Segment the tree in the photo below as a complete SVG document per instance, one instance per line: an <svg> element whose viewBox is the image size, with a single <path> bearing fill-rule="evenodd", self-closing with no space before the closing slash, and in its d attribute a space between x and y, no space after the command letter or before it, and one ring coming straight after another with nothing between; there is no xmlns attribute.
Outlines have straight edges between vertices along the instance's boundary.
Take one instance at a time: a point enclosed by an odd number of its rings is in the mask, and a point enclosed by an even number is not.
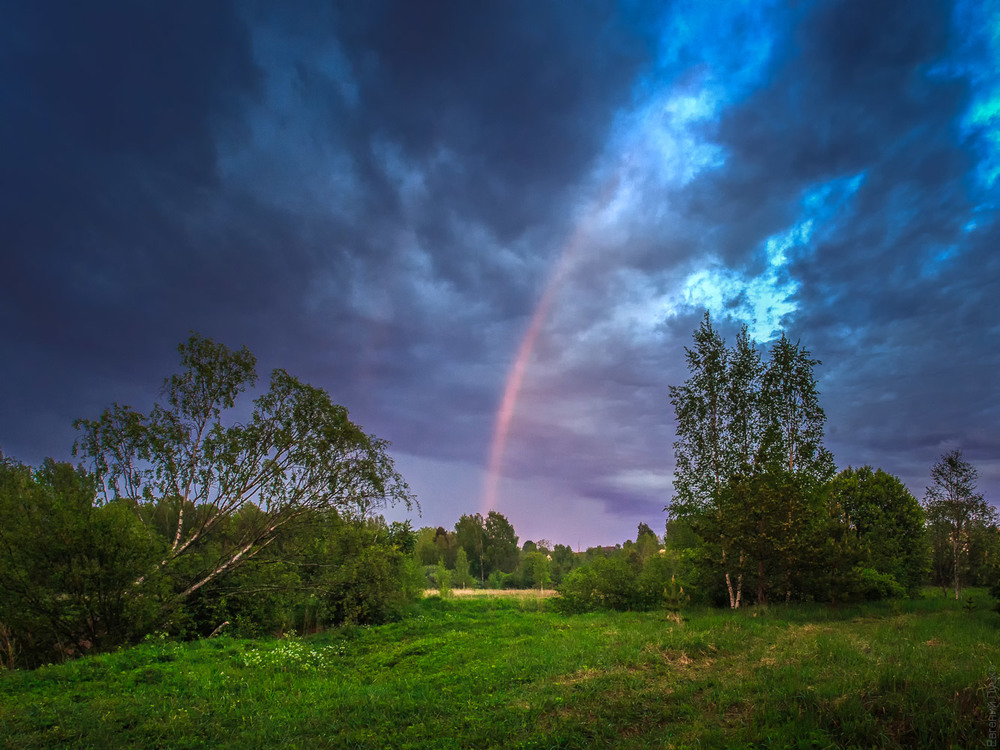
<svg viewBox="0 0 1000 750"><path fill-rule="evenodd" d="M458 550L454 567L454 581L456 586L460 588L470 588L472 580L469 568L469 561L465 549L460 547Z"/></svg>
<svg viewBox="0 0 1000 750"><path fill-rule="evenodd" d="M481 584L485 585L486 578L494 571L510 573L517 569L519 561L518 539L511 524L503 515L496 511L489 511L485 519L480 513L461 516L455 527L455 535L458 545L464 549L474 569L478 568Z"/></svg>
<svg viewBox="0 0 1000 750"><path fill-rule="evenodd" d="M484 523L486 551L485 556L489 570L498 570L506 573L510 573L516 570L519 560L518 538L513 527L505 516L496 511L489 511Z"/></svg>
<svg viewBox="0 0 1000 750"><path fill-rule="evenodd" d="M670 400L675 410L676 424L674 496L667 509L672 520L680 520L701 538L703 558L723 577L731 608L740 607L749 544L754 545L758 600L762 600L776 573L766 573L767 560L782 559L782 578L788 585L802 577L788 567L804 548L798 532L812 533L816 514L822 513L815 488L833 474L833 458L822 444L824 417L812 368L818 364L800 344L792 344L784 333L772 348L766 368L757 347L743 325L734 348L728 349L706 313L694 336L694 349L685 349L690 376L681 387L670 387ZM762 523L797 532L795 539L764 532ZM783 519L763 519L756 505L769 505L772 512L785 512ZM785 599L791 597L792 588L785 588Z"/></svg>
<svg viewBox="0 0 1000 750"><path fill-rule="evenodd" d="M455 534L449 533L444 527L438 526L435 532L433 541L435 546L436 559L443 559L446 567L453 568L455 563L458 546Z"/></svg>
<svg viewBox="0 0 1000 750"><path fill-rule="evenodd" d="M414 554L417 561L422 565L435 565L441 554L439 548L436 544L437 530L433 527L423 527L417 531Z"/></svg>
<svg viewBox="0 0 1000 750"><path fill-rule="evenodd" d="M690 376L683 385L669 387L670 401L675 410L677 439L674 444L675 469L674 496L667 508L672 517L689 519L696 523L704 520L700 535L718 545L719 560L732 609L740 606L741 583L733 580L734 560L740 560L739 551L733 548L733 539L719 532L724 528L727 512L724 489L731 475L732 462L727 451L727 419L729 384L729 353L722 338L712 326L708 311L694 334L694 349L684 348Z"/></svg>
<svg viewBox="0 0 1000 750"><path fill-rule="evenodd" d="M440 598L446 598L452 593L451 588L451 573L446 567L443 559L437 564L436 575Z"/></svg>
<svg viewBox="0 0 1000 750"><path fill-rule="evenodd" d="M971 525L976 522L985 523L995 519L995 511L976 490L978 474L974 466L963 458L960 450L956 449L944 454L931 469L932 484L925 489L925 508L930 522L939 524L948 531L948 539L951 549L954 598L959 600L961 589L961 560L967 553L966 548Z"/></svg>
<svg viewBox="0 0 1000 750"><path fill-rule="evenodd" d="M273 371L267 391L256 399L245 425L229 418L241 393L256 383L256 360L245 347L237 352L202 336L195 335L178 347L183 370L165 380L160 403L147 415L115 403L97 419L76 421L81 434L73 450L90 463L105 502L126 501L144 523L150 523L144 509L158 501L170 510L171 530L164 555L135 579L130 592L138 596L154 577L169 575L179 585L164 611L257 555L273 542L279 532L316 511L335 509L344 514L365 519L377 508L400 503L409 508L415 502L387 452L388 442L369 435L349 419L347 409L332 402L326 391L302 383L280 368ZM210 564L191 570L184 563L215 528L235 518L241 518L237 538L221 549Z"/></svg>
<svg viewBox="0 0 1000 750"><path fill-rule="evenodd" d="M467 556L474 568L479 570L481 585L485 585L485 581L488 574L486 567L486 538L483 517L478 513L473 515L462 514L455 527L455 536L458 546L466 551Z"/></svg>
<svg viewBox="0 0 1000 750"><path fill-rule="evenodd" d="M636 549L639 557L643 564L659 554L660 548L659 540L656 535L648 525L641 521L637 528Z"/></svg>
<svg viewBox="0 0 1000 750"><path fill-rule="evenodd" d="M158 540L149 536L126 504L114 501L98 506L94 503L94 478L83 469L48 459L36 470L0 453L0 631L7 632L7 663L30 666L120 644L137 632L155 604L151 599L139 600L125 595L134 580L162 552Z"/></svg>
<svg viewBox="0 0 1000 750"><path fill-rule="evenodd" d="M551 581L549 569L550 565L550 560L548 555L537 550L528 552L521 562L522 573L521 577L523 587L537 587L542 591Z"/></svg>
<svg viewBox="0 0 1000 750"><path fill-rule="evenodd" d="M817 562L812 553L820 537L820 525L824 519L817 483L781 470L772 470L734 480L729 486L731 513L727 514L724 534L738 539L742 550L754 565L748 573L751 581L756 581L756 603L764 605L775 593L782 593L787 603L794 591L800 591Z"/></svg>
<svg viewBox="0 0 1000 750"><path fill-rule="evenodd" d="M675 410L677 439L674 444L675 464L674 498L670 507L679 514L717 508L721 488L730 473L725 457L726 447L725 420L729 355L723 340L712 326L708 312L694 334L694 349L685 348L685 356L691 376L680 386L669 386L670 400Z"/></svg>
<svg viewBox="0 0 1000 750"><path fill-rule="evenodd" d="M770 360L762 378L761 409L764 428L763 451L767 465L795 475L806 475L818 481L826 481L833 475L834 467L832 455L822 445L825 414L818 401L818 390L813 370L821 362L810 358L809 352L798 343L792 344L784 333L772 348Z"/></svg>
<svg viewBox="0 0 1000 750"><path fill-rule="evenodd" d="M750 476L757 472L762 457L760 453L764 440L764 415L762 407L762 393L765 368L762 363L759 349L749 335L748 328L744 324L738 336L734 351L730 355L726 386L727 442L730 457L727 462L730 473L742 476Z"/></svg>
<svg viewBox="0 0 1000 750"><path fill-rule="evenodd" d="M577 557L570 546L559 544L555 544L552 551L551 570L551 577L554 583L559 584L562 579L574 566Z"/></svg>
<svg viewBox="0 0 1000 750"><path fill-rule="evenodd" d="M910 594L916 594L925 574L927 547L923 508L898 478L880 469L874 470L868 465L858 469L848 468L838 473L828 485L828 500L839 524L843 526L859 556L857 563L861 570L869 569L880 575L890 576L904 590Z"/></svg>

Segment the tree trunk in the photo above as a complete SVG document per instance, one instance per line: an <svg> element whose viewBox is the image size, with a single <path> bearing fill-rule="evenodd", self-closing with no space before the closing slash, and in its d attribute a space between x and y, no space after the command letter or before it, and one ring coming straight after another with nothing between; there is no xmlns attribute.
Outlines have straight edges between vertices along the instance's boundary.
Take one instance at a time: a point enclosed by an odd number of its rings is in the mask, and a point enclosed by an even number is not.
<svg viewBox="0 0 1000 750"><path fill-rule="evenodd" d="M739 568L740 570L737 581L736 604L735 608L739 608L741 603L743 578L743 571L744 555L741 551L739 561Z"/></svg>
<svg viewBox="0 0 1000 750"><path fill-rule="evenodd" d="M764 583L764 563L762 558L758 558L758 581L757 604L762 606L765 602Z"/></svg>
<svg viewBox="0 0 1000 750"><path fill-rule="evenodd" d="M725 549L723 546L722 553L722 558L723 566L725 571L724 576L727 588L731 609L739 609L741 601L742 579L742 572L740 573L735 591L734 589L730 573L726 565L726 556ZM742 552L740 560L742 561Z"/></svg>
<svg viewBox="0 0 1000 750"><path fill-rule="evenodd" d="M960 526L957 524L953 538L953 565L954 587L954 595L956 600L959 600L960 596L959 556L959 546Z"/></svg>

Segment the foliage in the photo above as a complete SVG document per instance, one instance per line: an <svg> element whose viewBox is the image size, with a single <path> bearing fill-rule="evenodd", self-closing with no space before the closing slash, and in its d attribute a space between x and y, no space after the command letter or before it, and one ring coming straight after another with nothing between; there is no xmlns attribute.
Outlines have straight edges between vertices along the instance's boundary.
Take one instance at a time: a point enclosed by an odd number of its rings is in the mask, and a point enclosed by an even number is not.
<svg viewBox="0 0 1000 750"><path fill-rule="evenodd" d="M94 478L83 469L47 460L36 471L0 453L0 592L0 621L19 663L33 665L96 649L113 647L142 632L151 615L150 608L155 602L128 596L136 576L157 558L162 549L155 538L150 538L124 501L94 504Z"/></svg>
<svg viewBox="0 0 1000 750"><path fill-rule="evenodd" d="M724 582L730 608L741 606L745 586L752 585L761 604L774 592L782 591L786 600L796 592L805 594L809 568L818 564L813 555L825 511L817 500L819 487L833 474L833 458L822 445L825 415L818 402L818 391L813 371L818 363L805 348L783 336L773 346L766 366L744 325L733 350L727 349L707 313L694 335L694 347L685 350L690 375L683 385L670 387L670 400L675 410L676 424L674 497L667 509L672 520L680 520L699 537L706 571Z"/></svg>
<svg viewBox="0 0 1000 750"><path fill-rule="evenodd" d="M951 560L952 581L955 599L959 599L962 586L962 564L968 560L967 552L970 533L974 525L996 523L996 512L977 490L977 472L974 466L963 458L960 450L956 449L944 454L931 469L932 483L926 490L925 505L928 521L933 525L944 531L952 553ZM935 534L932 538L939 544L942 540L942 534Z"/></svg>
<svg viewBox="0 0 1000 750"><path fill-rule="evenodd" d="M519 559L518 539L511 524L503 515L496 511L490 511L485 518L479 513L461 516L455 527L455 537L459 546L464 548L473 570L479 576L481 583L485 584L486 578L496 571L503 573L510 573L516 570Z"/></svg>
<svg viewBox="0 0 1000 750"><path fill-rule="evenodd" d="M451 584L451 576L450 572L446 567L442 559L438 564L435 575L438 585L438 592L441 598L446 598L452 593Z"/></svg>
<svg viewBox="0 0 1000 750"><path fill-rule="evenodd" d="M205 636L224 628L243 634L282 632L292 627L311 631L330 624L382 622L397 616L416 593L416 570L410 562L417 542L408 523L388 525L372 511L385 504L414 502L386 451L387 443L364 433L324 391L303 384L279 369L273 373L269 389L257 398L245 424L231 420L240 394L255 383L254 359L246 349L237 352L195 335L180 350L183 372L166 379L161 401L146 415L116 403L96 420L80 420L76 451L88 461L90 469L47 461L35 471L0 455L0 655L7 664L32 665L134 641L158 627L180 637Z"/></svg>
<svg viewBox="0 0 1000 750"><path fill-rule="evenodd" d="M570 572L578 563L578 557L569 546L561 544L555 544L551 552L550 576L553 583L557 585L563 580L564 576Z"/></svg>
<svg viewBox="0 0 1000 750"><path fill-rule="evenodd" d="M564 580L559 589L559 597L553 604L558 610L567 613L576 613L606 609L623 611L647 608L639 586L637 571L621 556L597 559L572 571Z"/></svg>
<svg viewBox="0 0 1000 750"><path fill-rule="evenodd" d="M526 588L533 588L544 589L552 583L549 571L550 563L547 555L539 551L532 551L524 555L519 566L522 573L522 585Z"/></svg>
<svg viewBox="0 0 1000 750"><path fill-rule="evenodd" d="M245 348L236 352L196 334L178 347L183 371L165 379L162 401L146 415L116 403L96 419L76 421L81 434L73 451L88 460L106 503L123 501L137 510L137 517L149 526L149 516L141 511L157 501L166 512L168 548L160 560L145 567L132 588L132 596L144 596L149 582L165 576L186 582L174 594L180 600L253 558L273 542L281 530L316 511L334 509L364 517L385 504L412 504L413 499L386 451L387 443L365 433L348 418L347 409L332 402L326 391L303 384L280 368L272 373L268 390L256 399L247 423L229 423L228 413L237 407L238 396L256 382L255 357ZM238 520L239 531L210 564L196 569L189 563L214 528ZM176 602L163 606L166 614Z"/></svg>
<svg viewBox="0 0 1000 750"><path fill-rule="evenodd" d="M768 364L763 374L760 400L764 429L763 440L759 450L767 469L773 472L779 467L790 475L807 478L817 482L827 481L833 474L834 466L832 455L822 445L825 414L818 401L819 394L813 370L821 362L810 357L809 352L798 343L793 344L783 332L780 338L772 347Z"/></svg>
<svg viewBox="0 0 1000 750"><path fill-rule="evenodd" d="M417 531L415 541L414 556L420 565L435 565L437 561L442 555L435 543L435 538L438 531L433 527L423 527Z"/></svg>
<svg viewBox="0 0 1000 750"><path fill-rule="evenodd" d="M643 564L660 554L660 545L659 540L656 535L647 524L640 522L638 527L635 545L637 555Z"/></svg>
<svg viewBox="0 0 1000 750"><path fill-rule="evenodd" d="M505 572L511 572L516 569L519 559L518 539L513 527L503 515L496 511L490 510L487 515L484 526L486 545L486 555L487 569Z"/></svg>
<svg viewBox="0 0 1000 750"><path fill-rule="evenodd" d="M360 520L329 513L324 520L328 530L315 553L317 562L309 567L313 572L307 580L325 607L324 625L357 624L376 624L399 618L417 593L407 579L411 574L408 561L412 556L412 534L407 525L397 524L387 526L381 517Z"/></svg>
<svg viewBox="0 0 1000 750"><path fill-rule="evenodd" d="M456 557L454 568L454 575L453 577L455 585L460 588L469 588L472 584L472 578L470 573L469 562L466 552L464 548L459 548Z"/></svg>
<svg viewBox="0 0 1000 750"><path fill-rule="evenodd" d="M480 513L472 515L462 515L456 524L454 534L457 544L465 550L475 575L479 577L481 584L485 583L486 579L495 569L487 570L485 522Z"/></svg>
<svg viewBox="0 0 1000 750"><path fill-rule="evenodd" d="M872 568L860 568L858 572L858 584L861 595L868 600L886 599L906 596L908 592L892 574L879 571Z"/></svg>
<svg viewBox="0 0 1000 750"><path fill-rule="evenodd" d="M601 610L642 611L664 607L676 609L690 601L690 586L687 582L690 571L683 554L670 549L645 560L623 549L607 556L598 557L576 568L564 578L558 589L560 596L551 603L557 610L569 614ZM681 591L686 587L688 592Z"/></svg>
<svg viewBox="0 0 1000 750"><path fill-rule="evenodd" d="M898 478L879 469L864 466L858 469L848 468L837 474L828 487L830 505L837 522L844 526L851 539L847 542L857 546L859 567L889 577L897 584L866 588L864 596L870 598L875 590L886 592L900 590L911 595L916 593L926 573L927 546L923 508Z"/></svg>
<svg viewBox="0 0 1000 750"><path fill-rule="evenodd" d="M670 401L675 410L677 440L674 444L675 472L674 497L671 503L671 512L678 517L717 511L721 486L732 472L727 453L726 426L729 403L727 399L729 354L723 340L711 325L710 317L707 312L701 324L694 334L694 349L684 348L690 376L683 385L669 387Z"/></svg>

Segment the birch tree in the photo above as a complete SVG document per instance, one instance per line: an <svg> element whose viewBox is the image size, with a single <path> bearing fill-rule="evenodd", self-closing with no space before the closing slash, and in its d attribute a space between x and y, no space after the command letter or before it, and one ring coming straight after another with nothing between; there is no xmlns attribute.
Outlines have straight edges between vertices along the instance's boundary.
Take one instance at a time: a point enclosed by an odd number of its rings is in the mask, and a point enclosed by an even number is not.
<svg viewBox="0 0 1000 750"><path fill-rule="evenodd" d="M731 520L728 516L726 485L734 467L728 428L730 405L730 355L724 341L711 324L710 314L706 312L700 325L694 334L694 348L685 348L685 357L690 375L683 385L669 387L670 401L675 410L677 439L674 444L675 469L674 496L667 509L673 517L689 519L697 525L700 537L718 540L719 556L731 609L740 607L742 589L737 571L740 553L734 549L734 538L726 532Z"/></svg>
<svg viewBox="0 0 1000 750"><path fill-rule="evenodd" d="M959 599L961 590L961 561L966 552L970 527L975 523L995 521L996 512L977 490L978 473L975 467L963 458L960 450L956 449L943 455L931 470L932 484L926 488L925 505L928 521L947 528L952 554L953 587L955 599Z"/></svg>
<svg viewBox="0 0 1000 750"><path fill-rule="evenodd" d="M810 353L798 343L793 344L783 332L780 338L772 347L768 364L762 380L761 408L764 430L762 450L765 462L774 468L792 475L804 475L819 481L831 479L835 469L832 455L822 445L826 415L819 404L817 385L813 369L821 362L810 357Z"/></svg>
<svg viewBox="0 0 1000 750"><path fill-rule="evenodd" d="M685 357L690 375L682 386L669 386L670 401L675 410L677 439L674 444L675 472L673 509L678 512L703 511L717 507L721 488L728 477L726 450L726 419L729 370L729 354L724 341L711 324L710 316L707 312L694 335L694 348L685 348Z"/></svg>
<svg viewBox="0 0 1000 750"><path fill-rule="evenodd" d="M237 352L196 334L178 347L183 370L165 380L160 400L147 415L116 403L96 419L76 421L80 435L73 452L88 462L98 482L103 502L127 501L145 524L151 515L142 511L155 503L172 508L166 553L135 580L131 592L137 595L151 578L185 569L173 602L179 601L254 557L274 540L279 531L315 510L333 509L363 518L376 508L401 503L409 507L415 502L387 452L388 442L369 435L349 419L347 408L333 403L326 391L302 383L280 368L273 371L268 388L254 402L249 418L242 424L231 417L240 395L256 383L256 359L245 347ZM193 553L215 527L240 516L240 534L210 564L189 572ZM252 507L260 512L240 513Z"/></svg>
<svg viewBox="0 0 1000 750"><path fill-rule="evenodd" d="M728 376L726 380L726 401L728 446L731 456L729 462L732 474L747 477L753 475L759 467L764 436L765 421L762 409L762 391L765 370L757 344L749 336L748 328L745 324L741 329L734 348L730 356Z"/></svg>
<svg viewBox="0 0 1000 750"><path fill-rule="evenodd" d="M767 581L783 579L786 600L791 598L793 584L801 578L806 552L812 540L817 505L815 488L833 475L833 457L822 445L825 415L819 404L814 368L819 363L798 343L793 344L784 334L773 346L765 367L758 347L743 325L733 349L728 349L706 313L694 336L694 347L685 351L690 376L683 385L670 388L670 399L676 414L675 471L674 496L668 508L673 517L686 519L703 540L716 545L731 608L740 607L747 564L753 565L757 583L757 601L764 602Z"/></svg>

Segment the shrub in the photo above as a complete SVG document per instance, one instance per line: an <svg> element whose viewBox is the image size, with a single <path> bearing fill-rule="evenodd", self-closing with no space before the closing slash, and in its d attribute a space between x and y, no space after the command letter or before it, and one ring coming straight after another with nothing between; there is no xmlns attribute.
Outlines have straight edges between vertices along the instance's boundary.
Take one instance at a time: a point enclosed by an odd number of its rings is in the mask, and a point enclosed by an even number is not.
<svg viewBox="0 0 1000 750"><path fill-rule="evenodd" d="M681 572L680 554L673 549L651 558L645 564L638 581L642 600L648 607L663 606L675 611L691 602L691 587L684 582L684 577Z"/></svg>
<svg viewBox="0 0 1000 750"><path fill-rule="evenodd" d="M575 613L605 609L621 611L650 608L650 598L640 585L636 569L621 557L597 558L597 559L570 572L564 579L559 588L560 597L554 601L554 606L562 612Z"/></svg>
<svg viewBox="0 0 1000 750"><path fill-rule="evenodd" d="M3 628L4 660L23 666L31 666L129 642L144 633L156 604L153 598L139 599L127 593L144 568L162 551L155 539L151 539L124 500L95 505L94 480L86 471L48 459L36 470L0 454L0 622Z"/></svg>
<svg viewBox="0 0 1000 750"><path fill-rule="evenodd" d="M871 568L861 568L858 572L859 588L861 595L868 600L886 599L906 596L907 591L896 579L893 575L879 572Z"/></svg>

